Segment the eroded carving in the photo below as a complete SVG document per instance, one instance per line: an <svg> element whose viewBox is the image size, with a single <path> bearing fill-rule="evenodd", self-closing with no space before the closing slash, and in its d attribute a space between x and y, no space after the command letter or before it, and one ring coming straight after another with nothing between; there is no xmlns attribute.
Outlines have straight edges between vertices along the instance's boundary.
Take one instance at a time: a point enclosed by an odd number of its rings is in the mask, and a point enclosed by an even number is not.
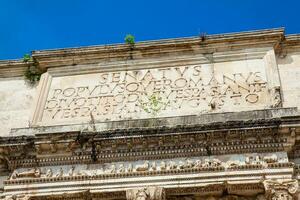
<svg viewBox="0 0 300 200"><path fill-rule="evenodd" d="M62 167L60 167L55 176L56 177L62 177L64 175L64 171L63 171Z"/></svg>
<svg viewBox="0 0 300 200"><path fill-rule="evenodd" d="M61 177L66 176L72 177L73 176L93 176L105 174L119 174L143 172L156 172L167 171L180 172L181 170L196 169L214 170L218 169L227 170L231 170L237 168L245 167L254 165L262 168L266 168L270 165L273 165L277 163L287 163L288 159L284 157L279 157L275 154L262 156L256 155L246 156L242 159L234 160L222 161L216 158L205 158L202 160L198 158L191 159L189 158L176 159L165 161L164 160L158 161L149 161L147 160L142 162L114 163L107 164L103 165L96 169L77 169L73 166L65 168L61 167L58 169L53 170L52 168L48 168L43 170L37 168L28 169L19 173L16 169L12 174L10 179L39 178ZM53 173L54 170L57 173Z"/></svg>
<svg viewBox="0 0 300 200"><path fill-rule="evenodd" d="M297 192L298 188L298 181L296 180L265 180L263 183L265 188L266 194L268 198L268 199L275 200L291 200L293 199L293 195Z"/></svg>
<svg viewBox="0 0 300 200"><path fill-rule="evenodd" d="M148 171L149 169L149 161L145 161L144 164L140 165L137 165L135 169L137 171Z"/></svg>
<svg viewBox="0 0 300 200"><path fill-rule="evenodd" d="M282 103L281 96L281 94L280 87L275 87L277 88L274 88L272 92L273 94L272 93L273 99L273 103L271 107L276 108L276 107L280 107Z"/></svg>
<svg viewBox="0 0 300 200"><path fill-rule="evenodd" d="M41 177L41 170L38 168L33 168L22 172L18 172L15 170L12 174L10 178L12 179L21 178L37 178Z"/></svg>
<svg viewBox="0 0 300 200"><path fill-rule="evenodd" d="M126 191L126 196L127 200L165 200L165 193L163 188L157 187L148 187L144 188L130 189Z"/></svg>

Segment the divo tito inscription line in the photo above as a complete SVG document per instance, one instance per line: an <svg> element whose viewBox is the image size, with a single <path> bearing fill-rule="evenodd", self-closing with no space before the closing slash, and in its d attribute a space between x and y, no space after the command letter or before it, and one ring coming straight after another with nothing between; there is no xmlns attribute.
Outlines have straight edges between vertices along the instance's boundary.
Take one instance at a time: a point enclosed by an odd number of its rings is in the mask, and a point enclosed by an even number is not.
<svg viewBox="0 0 300 200"><path fill-rule="evenodd" d="M145 108L149 108L151 97L155 96L159 101L159 114L166 114L171 111L178 110L193 109L193 111L202 112L220 109L228 104L236 106L243 104L250 106L260 101L261 94L267 92L266 88L267 84L260 72L253 72L225 74L215 72L199 65L194 66L190 66L133 71L125 71L105 73L99 73L97 77L97 84L80 86L68 86L64 88L52 88L46 101L45 112L51 120L84 117L89 117L91 112L95 116L108 116L112 116L117 119L125 118L135 113L147 113Z"/></svg>

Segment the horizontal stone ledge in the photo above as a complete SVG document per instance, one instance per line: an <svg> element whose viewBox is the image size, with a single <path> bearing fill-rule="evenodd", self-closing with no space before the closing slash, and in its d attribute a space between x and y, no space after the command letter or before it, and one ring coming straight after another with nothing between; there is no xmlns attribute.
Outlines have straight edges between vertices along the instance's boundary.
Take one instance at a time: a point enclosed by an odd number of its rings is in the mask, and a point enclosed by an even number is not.
<svg viewBox="0 0 300 200"><path fill-rule="evenodd" d="M217 43L228 42L228 40L232 41L232 40L236 41L241 40L259 39L270 40L275 41L281 38L284 34L284 28L278 28L276 29L270 29L250 31L239 32L233 33L219 34L209 35L205 36L208 43ZM92 53L104 51L107 53L112 51L121 50L129 50L127 44L113 44L109 45L99 45L83 47L64 48L60 49L40 50L33 51L33 56L37 58L41 57L50 58L53 56L57 56L76 55L81 54L85 55L88 53ZM169 45L167 46L173 45L180 46L180 44L198 43L201 38L196 36L197 37L190 37L170 39L153 40L151 41L137 42L134 44L136 48L140 49L145 48L152 48L164 46Z"/></svg>
<svg viewBox="0 0 300 200"><path fill-rule="evenodd" d="M205 130L211 130L223 128L229 125L231 127L236 124L240 129L250 123L252 127L256 123L262 122L267 124L271 122L281 122L288 121L289 117L293 117L293 121L296 122L294 118L300 117L300 115L296 107L291 107L287 108L268 109L237 112L215 113L174 117L156 118L133 120L128 120L104 122L99 122L95 121L95 128L97 133L112 133L125 132L132 133L135 131L147 130L152 128L157 130L164 129L178 128L179 132L181 128L187 127L199 126ZM87 123L85 124L58 125L56 126L45 126L26 128L19 128L11 130L9 137L26 136L40 136L55 133L77 132L77 133L90 126L91 125ZM129 127L125 129L124 127Z"/></svg>
<svg viewBox="0 0 300 200"><path fill-rule="evenodd" d="M236 180L232 180L216 179L214 181L202 182L197 181L189 182L182 182L174 184L167 182L154 183L152 182L141 182L133 184L129 184L115 183L111 185L106 185L99 183L98 186L89 185L85 187L83 185L79 185L76 187L66 187L61 186L56 188L46 187L44 189L34 188L20 187L15 190L4 190L3 196L29 194L33 197L44 197L52 195L58 195L62 194L66 195L70 195L82 192L87 192L98 197L105 194L112 193L120 193L125 191L129 189L137 188L156 187L160 187L166 190L167 195L182 194L202 194L213 192L213 193L223 191L227 188L227 191L232 193L239 192L255 193L264 191L264 186L263 184L264 180L271 180L289 181L293 180L291 176L274 176L272 177L253 177L253 179Z"/></svg>

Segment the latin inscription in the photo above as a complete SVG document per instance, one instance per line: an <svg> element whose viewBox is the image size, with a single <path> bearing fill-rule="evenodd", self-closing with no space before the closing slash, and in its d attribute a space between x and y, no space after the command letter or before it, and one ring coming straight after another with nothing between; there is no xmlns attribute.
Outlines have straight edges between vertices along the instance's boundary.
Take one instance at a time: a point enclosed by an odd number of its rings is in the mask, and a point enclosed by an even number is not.
<svg viewBox="0 0 300 200"><path fill-rule="evenodd" d="M51 88L44 109L47 119L54 120L89 117L92 112L93 116L103 119L127 119L134 116L169 116L173 113L177 114L195 114L204 112L217 111L223 109L226 105L235 106L251 106L263 101L262 96L267 92L266 88L267 84L261 72L228 73L214 73L199 65L167 68L149 69L134 71L120 71L97 74L96 79L91 84L85 80L83 85L73 84L60 84L64 87L55 88ZM84 75L87 80L89 75ZM76 82L80 81L73 77Z"/></svg>

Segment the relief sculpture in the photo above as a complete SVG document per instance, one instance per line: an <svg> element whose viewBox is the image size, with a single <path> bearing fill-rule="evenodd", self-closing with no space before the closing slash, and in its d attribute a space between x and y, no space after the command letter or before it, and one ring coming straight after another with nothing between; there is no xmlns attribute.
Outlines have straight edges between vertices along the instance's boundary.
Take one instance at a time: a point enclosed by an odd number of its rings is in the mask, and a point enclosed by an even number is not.
<svg viewBox="0 0 300 200"><path fill-rule="evenodd" d="M220 169L227 170L232 169L238 167L246 167L250 165L260 166L263 168L267 168L268 164L285 163L289 161L285 158L278 158L276 154L272 155L263 156L247 156L242 160L234 160L222 161L216 158L212 158L210 159L206 158L202 160L198 158L196 159L192 159L188 158L165 161L164 160L158 161L148 161L148 160L141 162L118 163L120 164L115 163L107 164L103 166L96 169L78 169L74 166L65 169L61 167L55 170L51 168L46 169L42 171L41 169L37 168L28 169L19 173L17 169L11 174L10 180L16 179L35 178L43 178L58 177L56 178L67 176L94 176L104 174L117 174L150 172L171 171L177 171L193 169L208 169L213 170L218 168Z"/></svg>
<svg viewBox="0 0 300 200"><path fill-rule="evenodd" d="M14 171L11 176L11 179L24 178L37 178L41 177L41 172L39 168L34 168L21 172Z"/></svg>

